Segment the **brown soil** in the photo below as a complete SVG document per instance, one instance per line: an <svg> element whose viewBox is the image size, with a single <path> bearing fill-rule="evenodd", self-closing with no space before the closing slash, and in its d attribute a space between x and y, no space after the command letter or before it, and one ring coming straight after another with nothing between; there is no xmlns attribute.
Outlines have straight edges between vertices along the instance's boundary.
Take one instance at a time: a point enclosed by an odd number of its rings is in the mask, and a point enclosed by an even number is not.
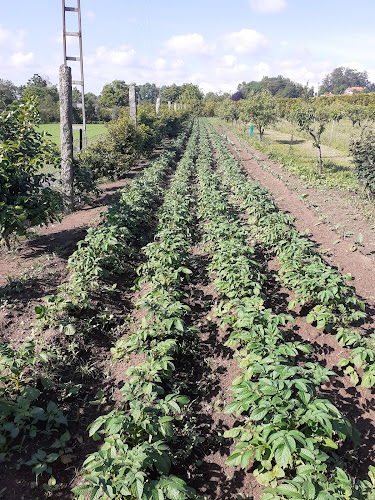
<svg viewBox="0 0 375 500"><path fill-rule="evenodd" d="M276 163L267 159L263 154L247 146L229 131L225 130L237 149L229 148L236 156L247 175L272 193L278 207L295 218L295 227L303 233L306 229L311 240L315 242L317 250L328 249L323 258L333 267L346 274L350 274L353 280L351 284L355 287L357 294L365 303L367 316L364 321L357 325L357 329L364 335L374 332L375 322L375 284L374 233L372 224L344 199L342 194L329 191L322 192L312 189L307 190L298 179L288 176L288 185L279 178L287 175L284 169ZM312 359L333 370L338 374L324 392L357 427L361 436L361 446L355 454L356 460L352 462L353 474L364 477L369 465L375 465L375 398L372 390L353 386L337 365L339 359L348 355L349 350L339 346L334 335L327 334L307 323L300 310L295 316L295 324L288 327L292 337L310 342L314 349ZM349 248L354 244L355 237L347 237L338 244L333 243L338 237L337 232L331 227L343 220L356 236L360 231L364 236L364 246L352 253ZM287 312L287 304L294 294L282 287L276 287L275 296L280 312ZM310 204L319 209L318 213L329 212L330 224L323 223L315 211L311 210L297 194L296 191L308 192ZM251 153L257 155L270 170L262 169ZM274 273L279 264L274 260L269 262L269 271ZM355 218L348 219L348 213L354 214ZM276 275L271 282L277 283Z"/></svg>
<svg viewBox="0 0 375 500"><path fill-rule="evenodd" d="M190 299L189 304L192 310L191 323L199 329L197 344L192 346L192 353L186 355L182 366L178 367L179 375L187 385L187 392L192 400L190 410L192 418L187 419L195 423L195 430L198 435L204 438L203 442L194 448L191 456L187 457L177 469L178 475L183 478L201 495L210 500L232 500L251 497L259 500L261 488L252 474L250 465L246 470L237 471L232 467L225 464L226 460L234 451L234 444L230 445L230 440L223 438L224 432L235 426L236 420L235 416L224 413L225 406L231 402L231 385L238 372L238 363L234 358L234 350L224 345L227 339L227 332L219 327L213 309L218 299L214 283L215 276L208 274L207 270L211 257L198 246L193 248L193 253L191 269L193 270L192 279L188 291Z"/></svg>
<svg viewBox="0 0 375 500"><path fill-rule="evenodd" d="M261 488L251 473L251 465L244 471L237 471L224 463L233 450L221 436L226 429L233 427L235 420L233 416L225 414L223 409L231 400L230 387L239 367L231 349L224 346L228 333L219 328L211 311L217 299L212 276L208 276L206 269L210 258L197 246L193 250L192 281L187 291L190 297L191 324L199 328L198 342L176 362L176 380L186 384L186 393L191 396L190 421L197 434L205 439L172 472L182 477L202 495L209 500L236 500L239 496L260 500ZM358 294L366 303L367 319L359 326L362 332L372 331L375 308L375 256L373 227L341 194L306 189L298 179L290 177L280 165L270 161L258 151L253 152L264 161L266 169L262 169L241 142L226 130L240 151L231 150L238 156L245 171L274 194L278 207L296 217L295 227L304 232L307 227L310 236L320 250L329 249L324 255L328 263L343 272L351 274ZM35 318L34 308L46 294L55 293L57 287L67 276L66 268L67 260L85 234L89 226L97 224L101 213L118 195L118 189L128 182L135 172L131 172L125 180L100 186L103 193L95 202L64 218L61 222L39 230L32 240L22 241L16 253L10 254L4 252L0 254L0 339L16 344L25 339ZM295 323L289 325L287 331L290 337L310 342L314 349L312 358L340 374L324 392L357 426L362 437L362 444L356 456L352 473L363 477L373 460L375 448L375 401L371 391L360 387L353 387L337 366L338 359L346 354L346 350L339 347L334 336L325 334L308 324L302 314L295 314ZM97 447L84 429L97 416L113 409L108 402L121 400L119 389L126 379L125 370L143 360L142 356L132 356L111 369L108 353L113 341L105 332L97 331L86 347L91 359L86 359L84 353L79 353L83 361L95 360L96 366L92 381L86 382L85 407L77 409L74 426L74 450L71 463L61 465L56 475L65 486L53 498L71 499L69 483L87 455ZM97 308L108 307L118 317L127 315L135 298L130 288L138 262L130 263L128 275L121 278L118 283L122 293L122 301L118 302L118 295L113 298L96 297ZM30 473L21 468L15 481L14 471L6 468L2 486L9 486L5 498L32 500L43 497L40 489L34 490ZM275 276L278 264L275 260L268 261L265 255L263 265L268 266L270 306L277 312L286 312L288 301L294 294L279 286ZM89 401L94 399L98 387L103 389L107 397L107 402L88 411ZM353 252L349 251L358 233L364 234L363 246ZM334 231L330 227L339 223L355 235L344 237L340 229ZM121 335L129 329L127 325L118 327L117 336ZM132 318L137 323L141 316L141 312L133 311ZM318 217L327 214L328 224ZM309 197L301 198L297 193L306 193ZM341 236L341 242L333 244Z"/></svg>
<svg viewBox="0 0 375 500"><path fill-rule="evenodd" d="M44 296L56 293L56 289L67 277L67 260L77 247L77 243L85 237L88 228L98 224L102 212L120 196L120 190L145 166L143 160L122 180L100 185L100 194L95 200L73 213L66 216L59 222L37 230L31 239L22 239L18 244L18 248L12 252L0 251L0 341L10 343L16 347L32 335L32 324L36 318L34 307L41 303ZM84 340L78 339L75 352L66 367L60 362L54 368L54 375L60 382L71 382L83 385L78 399L67 398L61 405L69 421L69 428L72 438L70 444L74 451L64 458L66 462L54 463L54 475L60 485L59 491L53 493L53 498L71 498L70 482L88 454L99 446L88 435L86 428L96 417L111 410L108 402L117 399L119 382L123 376L123 366L112 372L110 349L124 330L123 324L132 306L132 287L135 277L135 268L141 263L139 259L128 263L128 272L116 279L117 291L114 295L99 293L91 296L92 309L85 311L79 319L83 324L95 316L93 312L108 310L111 320L93 327L89 337ZM36 487L35 478L30 467L21 467L14 479L14 465L19 456L13 455L12 462L1 464L0 469L1 486L6 488L6 498L32 500L45 497L40 486ZM61 335L57 330L49 329L42 334L45 341L67 353L71 339ZM38 436L28 448L28 456L39 448L50 445ZM105 400L100 406L91 404L99 389L104 390ZM55 400L55 394L45 394L48 399Z"/></svg>

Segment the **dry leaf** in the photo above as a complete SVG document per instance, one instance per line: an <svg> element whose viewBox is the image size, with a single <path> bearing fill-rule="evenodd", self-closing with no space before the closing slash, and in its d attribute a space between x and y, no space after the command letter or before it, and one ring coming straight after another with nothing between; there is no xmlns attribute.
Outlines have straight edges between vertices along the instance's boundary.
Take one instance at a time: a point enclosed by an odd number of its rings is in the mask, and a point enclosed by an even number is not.
<svg viewBox="0 0 375 500"><path fill-rule="evenodd" d="M76 458L76 456L71 454L65 454L60 457L60 461L64 464L69 464L75 460Z"/></svg>

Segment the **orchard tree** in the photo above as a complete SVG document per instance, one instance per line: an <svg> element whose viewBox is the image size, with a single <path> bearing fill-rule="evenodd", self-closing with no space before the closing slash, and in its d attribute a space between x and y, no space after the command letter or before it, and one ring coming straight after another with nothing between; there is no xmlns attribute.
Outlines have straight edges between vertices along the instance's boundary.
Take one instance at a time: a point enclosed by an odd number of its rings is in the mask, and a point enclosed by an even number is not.
<svg viewBox="0 0 375 500"><path fill-rule="evenodd" d="M252 92L248 95L247 99L241 102L241 111L240 118L247 123L252 122L259 132L259 140L262 141L263 135L266 127L277 121L276 101L268 90L262 90L261 92L256 94Z"/></svg>
<svg viewBox="0 0 375 500"><path fill-rule="evenodd" d="M52 143L46 141L40 133L36 132L35 127L38 123L37 99L33 96L29 95L12 104L10 111L4 111L0 116L0 236L5 242L8 249L10 248L10 239L11 234L25 235L29 227L48 223L57 219L62 209L62 201L61 194L52 189L56 179L50 174L41 173L46 164L57 165L58 158Z"/></svg>
<svg viewBox="0 0 375 500"><path fill-rule="evenodd" d="M298 126L300 130L308 133L313 138L313 144L317 151L318 157L318 168L319 174L322 174L323 166L321 148L321 136L325 129L328 122L329 122L330 116L328 109L324 108L320 108L304 102L303 104L295 106L292 111L292 118Z"/></svg>
<svg viewBox="0 0 375 500"><path fill-rule="evenodd" d="M238 104L234 101L233 101L229 98L227 98L221 102L217 107L217 113L219 117L227 122L232 121L237 121L239 117L239 111Z"/></svg>
<svg viewBox="0 0 375 500"><path fill-rule="evenodd" d="M361 121L363 121L366 117L366 110L365 106L354 104L347 104L345 107L345 115L352 123L352 127L353 129L356 123L358 123L360 127L361 125Z"/></svg>
<svg viewBox="0 0 375 500"><path fill-rule="evenodd" d="M332 141L333 135L334 124L335 122L338 124L344 118L345 114L345 107L341 104L339 103L335 103L330 109L330 116L332 120L331 131L330 137L330 141Z"/></svg>

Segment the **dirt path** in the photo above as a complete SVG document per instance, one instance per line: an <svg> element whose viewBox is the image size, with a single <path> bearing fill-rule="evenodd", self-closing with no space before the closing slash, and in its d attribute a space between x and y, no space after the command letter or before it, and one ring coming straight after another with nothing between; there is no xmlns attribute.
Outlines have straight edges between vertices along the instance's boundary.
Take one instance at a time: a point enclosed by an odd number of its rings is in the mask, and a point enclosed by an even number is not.
<svg viewBox="0 0 375 500"><path fill-rule="evenodd" d="M375 236L373 224L364 218L357 209L349 205L341 192L326 191L322 192L312 189L307 189L296 179L288 176L288 186L284 180L288 173L280 165L267 159L265 155L247 146L229 131L226 128L225 132L235 144L238 150L232 150L249 176L272 193L279 208L295 217L295 227L302 232L307 231L311 240L315 242L318 249L329 264L344 273L352 276L354 285L359 296L366 300L370 307L375 307ZM270 171L261 168L257 161L251 156L251 151L260 158L269 167ZM360 232L363 236L363 245L352 251L356 238ZM306 196L300 196L298 192L302 192ZM310 207L304 203L307 199ZM340 227L334 229L339 223ZM280 175L281 179L276 176Z"/></svg>
<svg viewBox="0 0 375 500"><path fill-rule="evenodd" d="M44 296L55 293L58 285L63 282L67 275L67 261L70 255L75 251L78 241L84 239L88 228L98 224L100 216L119 195L119 190L127 184L135 174L136 170L129 173L126 178L118 181L100 185L101 194L92 203L75 212L64 217L61 221L39 229L31 239L23 240L16 251L12 253L0 252L0 341L8 342L11 338L13 343L22 342L31 332L32 324L35 320L35 306L39 304Z"/></svg>
<svg viewBox="0 0 375 500"><path fill-rule="evenodd" d="M329 225L322 223L317 214L307 207L299 196L279 178L268 171L261 168L258 163L244 146L233 134L226 130L236 149L230 147L232 153L236 155L249 178L253 179L272 193L279 208L296 218L295 227L303 233L307 227L309 238L315 242L318 250L331 249L324 256L326 261L341 272L351 274L357 293L365 303L367 316L364 322L357 327L363 335L375 332L375 264L372 250L369 243L359 251L351 252L347 245L354 244L346 239L339 244L333 244L338 235ZM302 315L294 313L295 324L287 326L291 337L311 344L313 348L312 360L328 367L339 375L333 379L331 386L324 391L331 400L357 427L361 436L361 447L355 452L356 460L351 462L351 472L354 477L365 477L375 455L375 398L371 390L359 386L355 388L337 365L340 358L348 356L349 350L339 346L334 335L324 333L310 325ZM288 302L295 297L291 291L277 285L276 275L268 281L276 284L270 299L279 312L288 313ZM327 202L332 209L332 218L339 216L346 207L340 199L325 192ZM357 224L366 235L373 237L372 227L367 221L359 219ZM269 272L275 273L279 267L275 259L269 263ZM265 161L272 166L272 171L284 173L281 167L274 162ZM316 203L321 199L322 193L309 190ZM257 151L253 151L258 156L262 155ZM261 159L265 160L264 154Z"/></svg>

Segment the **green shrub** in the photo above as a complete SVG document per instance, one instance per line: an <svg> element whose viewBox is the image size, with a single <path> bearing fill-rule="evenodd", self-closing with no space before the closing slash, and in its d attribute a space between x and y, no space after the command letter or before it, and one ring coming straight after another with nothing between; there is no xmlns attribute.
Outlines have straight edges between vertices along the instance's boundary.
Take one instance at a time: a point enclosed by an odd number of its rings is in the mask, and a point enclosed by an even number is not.
<svg viewBox="0 0 375 500"><path fill-rule="evenodd" d="M80 153L78 160L82 168L87 167L93 171L94 179L105 177L111 178L120 177L128 171L141 154L141 135L134 126L129 117L123 111L118 120L109 124L107 133L104 137L99 139L96 143L88 147Z"/></svg>
<svg viewBox="0 0 375 500"><path fill-rule="evenodd" d="M12 103L10 111L4 111L0 116L0 238L4 239L8 250L10 246L9 237L13 234L24 235L29 227L48 223L58 218L58 214L62 211L62 196L53 187L57 180L50 174L40 173L46 164L57 165L58 157L52 143L47 141L35 128L39 121L36 97L27 96L18 102Z"/></svg>
<svg viewBox="0 0 375 500"><path fill-rule="evenodd" d="M352 154L355 168L355 173L359 181L365 188L369 190L371 194L375 194L375 137L373 133L369 133L356 140L354 140L350 146L350 153Z"/></svg>

